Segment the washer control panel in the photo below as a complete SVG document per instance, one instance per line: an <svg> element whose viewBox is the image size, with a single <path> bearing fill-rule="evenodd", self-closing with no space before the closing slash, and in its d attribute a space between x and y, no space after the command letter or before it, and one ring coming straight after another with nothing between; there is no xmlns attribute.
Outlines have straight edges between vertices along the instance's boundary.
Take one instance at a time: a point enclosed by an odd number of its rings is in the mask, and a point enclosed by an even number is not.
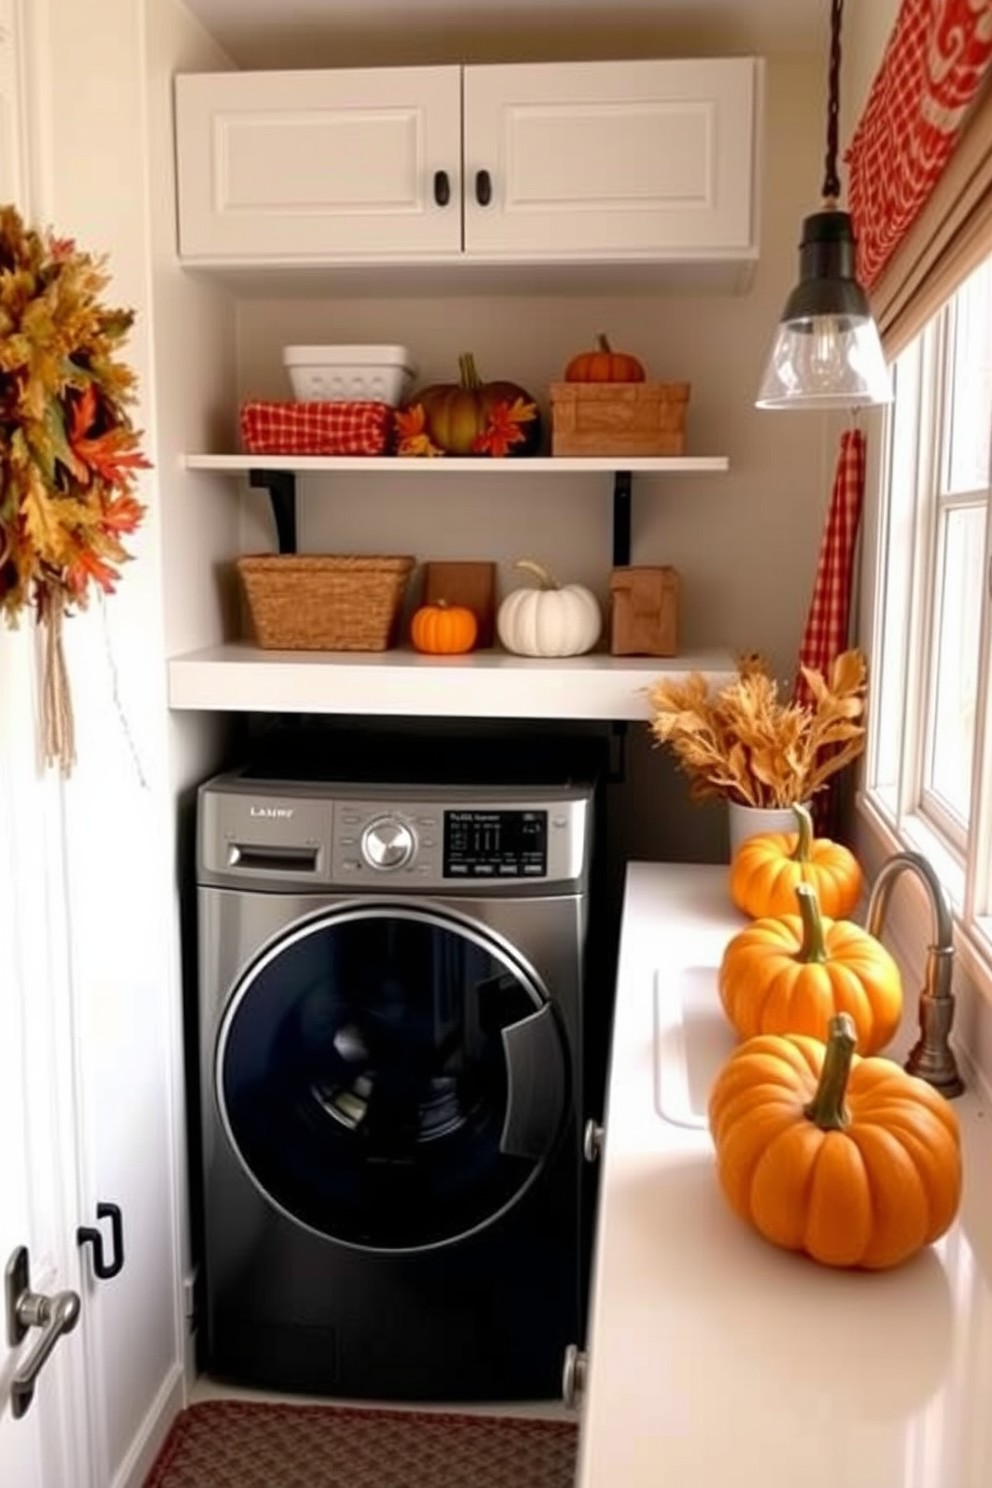
<svg viewBox="0 0 992 1488"><path fill-rule="evenodd" d="M531 804L522 800L408 801L392 802L339 799L334 802L330 874L335 883L403 883L420 888L464 884L540 882L575 879L581 874L588 845L589 801L572 798L557 802L545 800Z"/></svg>
<svg viewBox="0 0 992 1488"><path fill-rule="evenodd" d="M495 788L371 787L279 781L267 787L235 776L221 776L201 787L198 820L198 881L222 886L249 883L286 889L311 886L411 890L574 884L587 872L591 841L593 795L590 787Z"/></svg>

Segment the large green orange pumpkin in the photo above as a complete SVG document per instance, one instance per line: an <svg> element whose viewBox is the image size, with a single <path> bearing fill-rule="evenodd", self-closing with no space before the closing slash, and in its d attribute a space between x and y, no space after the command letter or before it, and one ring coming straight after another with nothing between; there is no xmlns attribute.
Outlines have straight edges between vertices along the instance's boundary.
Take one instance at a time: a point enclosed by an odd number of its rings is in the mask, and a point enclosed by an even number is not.
<svg viewBox="0 0 992 1488"><path fill-rule="evenodd" d="M761 1034L802 1033L817 1037L835 1013L844 1012L853 1018L862 1054L875 1054L889 1042L898 1027L902 1012L902 981L897 964L879 940L853 921L821 917L814 890L805 883L795 889L800 915L758 918L731 938L724 951L718 977L719 996L728 1018L742 1039Z"/></svg>
<svg viewBox="0 0 992 1488"><path fill-rule="evenodd" d="M850 916L859 904L863 885L863 875L857 859L847 847L828 838L815 837L811 813L805 805L797 804L792 808L797 824L797 832L758 834L745 840L734 855L730 877L730 893L735 906L754 917L794 914L797 906L795 891L800 882L810 883L815 890L821 912L833 920Z"/></svg>
<svg viewBox="0 0 992 1488"><path fill-rule="evenodd" d="M941 1236L952 1223L960 1201L962 1174L959 1125L951 1105L928 1084L883 1057L861 1059L854 1053L855 1031L849 1016L838 1013L827 1026L828 1042L798 1034L757 1036L738 1047L718 1075L709 1099L709 1123L716 1151L719 1184L733 1211L773 1244L806 1254L828 1266L882 1269L896 1266Z"/></svg>
<svg viewBox="0 0 992 1488"><path fill-rule="evenodd" d="M458 383L432 384L412 394L407 401L411 405L420 405L424 411L427 433L431 441L447 454L458 456L493 453L515 456L531 455L537 451L541 442L541 419L534 399L521 385L506 380L484 381L480 378L472 353L459 356L460 378ZM511 436L502 448L486 450L478 444L492 434L494 417L498 420L501 412L511 411L519 405L532 408L531 416L512 425Z"/></svg>

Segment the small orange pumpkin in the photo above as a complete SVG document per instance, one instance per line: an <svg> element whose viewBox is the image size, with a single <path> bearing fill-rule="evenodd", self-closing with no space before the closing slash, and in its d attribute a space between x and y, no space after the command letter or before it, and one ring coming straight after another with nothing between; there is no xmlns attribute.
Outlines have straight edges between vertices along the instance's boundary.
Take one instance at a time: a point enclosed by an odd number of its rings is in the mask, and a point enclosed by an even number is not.
<svg viewBox="0 0 992 1488"><path fill-rule="evenodd" d="M606 336L601 333L597 336L596 349L578 354L568 362L565 371L565 382L644 382L645 370L639 359L629 353L614 351L610 346Z"/></svg>
<svg viewBox="0 0 992 1488"><path fill-rule="evenodd" d="M463 606L450 606L442 599L435 604L425 605L416 610L411 621L411 641L416 650L429 654L458 654L470 651L476 642L478 631L476 616L472 610Z"/></svg>
<svg viewBox="0 0 992 1488"><path fill-rule="evenodd" d="M730 893L735 906L752 917L777 916L794 913L796 908L795 890L799 883L806 882L814 888L821 913L833 919L848 917L857 907L863 889L863 875L858 861L848 848L828 838L814 837L812 816L806 806L797 804L792 807L797 823L797 833L762 833L746 839L735 854L730 873Z"/></svg>
<svg viewBox="0 0 992 1488"><path fill-rule="evenodd" d="M962 1173L959 1126L952 1106L930 1086L887 1059L857 1057L853 1021L843 1012L830 1019L828 1042L802 1035L760 1036L740 1045L720 1072L711 1091L708 1114L717 1157L718 1182L733 1211L773 1244L807 1254L823 1265L877 1270L897 1266L947 1231L960 1204Z"/></svg>
<svg viewBox="0 0 992 1488"><path fill-rule="evenodd" d="M879 940L851 920L822 918L813 888L800 883L795 890L800 915L759 918L732 937L725 949L719 971L719 994L727 1017L742 1039L761 1034L803 1033L815 1038L835 1013L848 1012L856 1027L859 1047L866 1055L875 1054L891 1040L899 1024L903 1004L901 976L897 964Z"/></svg>

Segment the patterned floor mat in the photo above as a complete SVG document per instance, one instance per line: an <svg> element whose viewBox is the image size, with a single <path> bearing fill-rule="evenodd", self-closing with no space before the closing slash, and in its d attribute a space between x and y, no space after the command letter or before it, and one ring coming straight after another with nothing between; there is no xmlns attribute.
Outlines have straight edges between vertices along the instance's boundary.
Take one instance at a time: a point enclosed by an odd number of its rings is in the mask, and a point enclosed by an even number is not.
<svg viewBox="0 0 992 1488"><path fill-rule="evenodd" d="M494 1416L225 1401L194 1404L178 1416L146 1482L145 1488L573 1488L579 1430L572 1423Z"/></svg>

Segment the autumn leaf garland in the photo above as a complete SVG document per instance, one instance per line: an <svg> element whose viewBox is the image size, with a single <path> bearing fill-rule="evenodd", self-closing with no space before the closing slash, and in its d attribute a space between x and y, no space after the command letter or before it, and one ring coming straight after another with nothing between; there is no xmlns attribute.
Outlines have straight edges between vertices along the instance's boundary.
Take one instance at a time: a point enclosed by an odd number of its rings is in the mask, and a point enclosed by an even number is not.
<svg viewBox="0 0 992 1488"><path fill-rule="evenodd" d="M112 593L128 556L122 540L139 526L145 510L133 491L138 470L149 468L126 410L136 397L135 374L116 356L133 323L132 311L106 307L100 298L110 279L103 261L77 249L73 242L27 227L14 207L0 207L0 614L13 626L27 609L49 630L44 697L55 699L62 723L46 713L46 755L66 772L72 763L71 710L61 654L61 622L65 613L86 607L92 590Z"/></svg>

